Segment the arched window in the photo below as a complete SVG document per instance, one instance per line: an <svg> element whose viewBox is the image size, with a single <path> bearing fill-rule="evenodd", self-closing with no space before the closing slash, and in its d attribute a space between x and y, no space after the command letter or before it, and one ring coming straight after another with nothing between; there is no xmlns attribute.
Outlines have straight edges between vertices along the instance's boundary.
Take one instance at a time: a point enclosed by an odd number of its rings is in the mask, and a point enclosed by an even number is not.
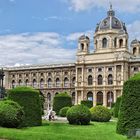
<svg viewBox="0 0 140 140"><path fill-rule="evenodd" d="M75 102L75 92L73 92L72 95L72 103L74 106Z"/></svg>
<svg viewBox="0 0 140 140"><path fill-rule="evenodd" d="M92 92L88 92L87 95L87 100L92 101L93 101L93 93Z"/></svg>
<svg viewBox="0 0 140 140"><path fill-rule="evenodd" d="M52 81L50 77L48 80L48 87L51 88L52 86Z"/></svg>
<svg viewBox="0 0 140 140"><path fill-rule="evenodd" d="M121 48L123 45L123 39L120 39L119 42L119 47Z"/></svg>
<svg viewBox="0 0 140 140"><path fill-rule="evenodd" d="M76 78L74 76L72 79L72 86L75 86L75 82Z"/></svg>
<svg viewBox="0 0 140 140"><path fill-rule="evenodd" d="M102 75L99 75L98 78L98 85L102 85L103 83L103 79Z"/></svg>
<svg viewBox="0 0 140 140"><path fill-rule="evenodd" d="M18 84L20 85L18 86L22 86L22 81L20 79Z"/></svg>
<svg viewBox="0 0 140 140"><path fill-rule="evenodd" d="M103 93L101 91L97 93L97 105L103 105Z"/></svg>
<svg viewBox="0 0 140 140"><path fill-rule="evenodd" d="M15 85L15 80L13 80L12 83L12 88L15 88L16 84Z"/></svg>
<svg viewBox="0 0 140 140"><path fill-rule="evenodd" d="M49 92L47 95L47 108L50 109L51 109L51 94Z"/></svg>
<svg viewBox="0 0 140 140"><path fill-rule="evenodd" d="M106 48L107 46L107 39L105 38L103 38L102 43L102 48Z"/></svg>
<svg viewBox="0 0 140 140"><path fill-rule="evenodd" d="M33 83L33 87L36 88L37 86L37 82L34 78Z"/></svg>
<svg viewBox="0 0 140 140"><path fill-rule="evenodd" d="M92 85L93 83L93 79L91 75L89 75L88 78L88 85Z"/></svg>
<svg viewBox="0 0 140 140"><path fill-rule="evenodd" d="M81 51L85 50L84 49L84 45L85 44L81 43Z"/></svg>
<svg viewBox="0 0 140 140"><path fill-rule="evenodd" d="M56 92L55 95L58 95L60 93Z"/></svg>
<svg viewBox="0 0 140 140"><path fill-rule="evenodd" d="M58 77L56 80L56 87L60 87L60 79Z"/></svg>
<svg viewBox="0 0 140 140"><path fill-rule="evenodd" d="M107 94L107 105L108 107L112 107L112 103L114 102L114 96L112 91L109 91Z"/></svg>
<svg viewBox="0 0 140 140"><path fill-rule="evenodd" d="M115 38L114 41L114 46L116 49L117 45L117 38Z"/></svg>
<svg viewBox="0 0 140 140"><path fill-rule="evenodd" d="M133 48L133 53L135 56L136 52L136 48Z"/></svg>
<svg viewBox="0 0 140 140"><path fill-rule="evenodd" d="M112 85L113 83L113 78L112 74L109 74L108 77L108 85Z"/></svg>
<svg viewBox="0 0 140 140"><path fill-rule="evenodd" d="M27 86L29 86L29 81L30 80L26 79L25 84Z"/></svg>
<svg viewBox="0 0 140 140"><path fill-rule="evenodd" d="M67 77L64 79L64 87L68 87L69 85L69 81Z"/></svg>
<svg viewBox="0 0 140 140"><path fill-rule="evenodd" d="M98 45L98 41L96 39L95 43L95 47L97 50Z"/></svg>
<svg viewBox="0 0 140 140"><path fill-rule="evenodd" d="M44 88L44 80L42 78L40 81L40 87L41 89Z"/></svg>

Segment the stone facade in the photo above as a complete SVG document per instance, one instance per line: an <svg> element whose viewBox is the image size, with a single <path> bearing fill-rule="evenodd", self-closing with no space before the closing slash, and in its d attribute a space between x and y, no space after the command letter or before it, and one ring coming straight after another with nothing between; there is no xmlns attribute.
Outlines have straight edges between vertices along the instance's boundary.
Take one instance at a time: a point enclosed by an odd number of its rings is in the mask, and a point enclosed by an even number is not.
<svg viewBox="0 0 140 140"><path fill-rule="evenodd" d="M127 30L124 23L115 17L115 13L110 6L110 10L107 13L107 17L98 24L97 25L94 36L94 52L90 52L90 40L88 36L83 35L79 38L78 42L77 59L75 63L71 64L44 65L34 66L14 67L4 68L5 75L4 84L7 90L8 89L23 85L26 86L32 86L37 89L38 89L44 94L45 98L45 109L51 108L52 106L53 97L60 92L68 92L72 96L73 104L79 104L83 100L93 100L93 107L97 104L102 104L105 106L110 107L112 103L116 101L116 98L122 94L123 83L131 76L140 71L140 41L136 40L132 40L130 48L128 45L128 35Z"/></svg>

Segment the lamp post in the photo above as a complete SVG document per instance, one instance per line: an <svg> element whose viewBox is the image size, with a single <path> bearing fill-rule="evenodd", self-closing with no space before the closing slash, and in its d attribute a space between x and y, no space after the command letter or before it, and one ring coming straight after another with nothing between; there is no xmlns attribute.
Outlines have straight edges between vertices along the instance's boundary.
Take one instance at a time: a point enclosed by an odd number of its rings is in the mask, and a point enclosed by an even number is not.
<svg viewBox="0 0 140 140"><path fill-rule="evenodd" d="M0 98L4 98L5 92L3 85L4 75L5 77L3 69L3 67L0 71Z"/></svg>

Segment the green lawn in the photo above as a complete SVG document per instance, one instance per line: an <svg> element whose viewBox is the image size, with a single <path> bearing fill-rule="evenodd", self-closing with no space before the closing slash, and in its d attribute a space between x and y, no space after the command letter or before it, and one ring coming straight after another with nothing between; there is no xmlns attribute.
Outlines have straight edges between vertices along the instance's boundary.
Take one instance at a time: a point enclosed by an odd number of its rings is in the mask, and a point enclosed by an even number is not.
<svg viewBox="0 0 140 140"><path fill-rule="evenodd" d="M38 127L34 127L19 129L15 129L1 128L0 126L0 138L4 138L10 140L127 140L127 138L125 136L119 135L115 133L116 122L100 123L91 123L91 125L86 126L82 126L70 125L66 123L49 122L45 122L44 121L43 126ZM131 140L135 140L133 139L128 139Z"/></svg>

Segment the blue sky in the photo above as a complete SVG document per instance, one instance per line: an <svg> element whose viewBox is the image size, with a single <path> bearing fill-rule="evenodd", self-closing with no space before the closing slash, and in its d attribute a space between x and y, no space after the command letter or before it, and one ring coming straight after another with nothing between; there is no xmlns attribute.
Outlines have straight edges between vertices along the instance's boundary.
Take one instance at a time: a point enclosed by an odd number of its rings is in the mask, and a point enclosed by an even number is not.
<svg viewBox="0 0 140 140"><path fill-rule="evenodd" d="M71 62L75 62L75 57L77 46L77 40L80 35L85 34L90 36L91 42L91 52L93 49L93 36L96 24L106 17L106 13L109 8L109 0L97 0L99 1L91 0L0 0L0 49L1 53L0 58L0 65L16 65L14 66L29 64L43 64ZM130 41L135 38L140 39L140 0L111 0L112 5L113 3L113 8L116 12L116 16L120 18L124 22L125 22L128 30Z"/></svg>

